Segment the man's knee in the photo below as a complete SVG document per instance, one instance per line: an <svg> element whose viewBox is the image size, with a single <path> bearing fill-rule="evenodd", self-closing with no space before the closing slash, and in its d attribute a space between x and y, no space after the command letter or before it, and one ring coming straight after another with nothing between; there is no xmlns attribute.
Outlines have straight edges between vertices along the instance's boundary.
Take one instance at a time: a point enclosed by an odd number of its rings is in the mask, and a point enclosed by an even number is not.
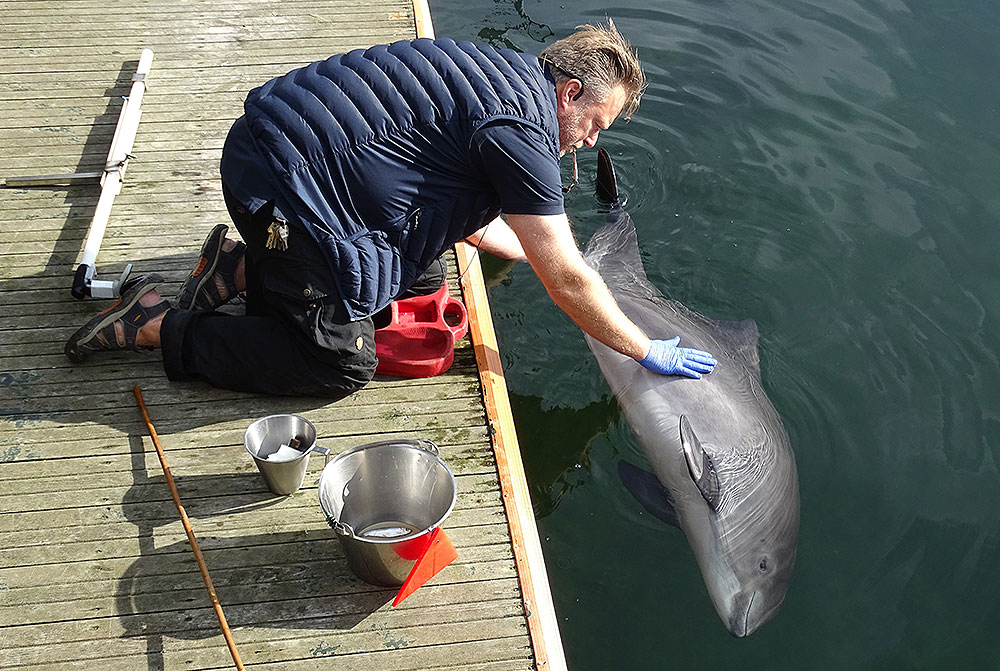
<svg viewBox="0 0 1000 671"><path fill-rule="evenodd" d="M434 293L444 285L447 274L447 263L443 255L438 257L404 294L399 297L404 298L425 295Z"/></svg>
<svg viewBox="0 0 1000 671"><path fill-rule="evenodd" d="M331 375L323 376L321 372L317 375L312 390L306 394L336 400L340 400L362 389L373 379L377 365L374 363L369 366L353 366L348 369L338 367L336 371L330 371Z"/></svg>
<svg viewBox="0 0 1000 671"><path fill-rule="evenodd" d="M347 396L363 388L373 379L378 364L374 340L374 326L369 319L342 325L328 325L315 331L309 349L311 365L307 366L308 372L303 381L309 386L306 393L336 400Z"/></svg>

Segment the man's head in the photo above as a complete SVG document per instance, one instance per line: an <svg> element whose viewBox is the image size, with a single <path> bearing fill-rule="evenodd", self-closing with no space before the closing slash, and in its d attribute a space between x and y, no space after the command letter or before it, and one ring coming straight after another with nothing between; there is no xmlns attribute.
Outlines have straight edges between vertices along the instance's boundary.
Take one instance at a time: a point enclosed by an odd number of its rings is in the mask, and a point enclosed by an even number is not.
<svg viewBox="0 0 1000 671"><path fill-rule="evenodd" d="M584 145L593 147L600 131L607 128L621 113L627 118L637 109L645 84L645 79L636 53L609 19L608 27L585 25L577 32L554 43L541 52L540 58L548 65L556 83L557 99L557 114L560 130L560 151L566 153Z"/></svg>

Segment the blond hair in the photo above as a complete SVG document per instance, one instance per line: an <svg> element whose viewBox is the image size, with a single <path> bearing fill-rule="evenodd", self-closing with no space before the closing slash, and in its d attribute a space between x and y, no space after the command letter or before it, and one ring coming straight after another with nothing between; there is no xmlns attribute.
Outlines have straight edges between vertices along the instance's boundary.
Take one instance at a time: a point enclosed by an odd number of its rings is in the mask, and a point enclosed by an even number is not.
<svg viewBox="0 0 1000 671"><path fill-rule="evenodd" d="M579 31L546 47L540 55L541 60L549 65L557 85L572 79L580 80L591 99L599 103L607 100L616 86L622 86L626 93L626 101L621 112L627 120L636 110L646 83L637 54L633 48L617 30L613 21L609 19L607 27L587 25L578 26Z"/></svg>

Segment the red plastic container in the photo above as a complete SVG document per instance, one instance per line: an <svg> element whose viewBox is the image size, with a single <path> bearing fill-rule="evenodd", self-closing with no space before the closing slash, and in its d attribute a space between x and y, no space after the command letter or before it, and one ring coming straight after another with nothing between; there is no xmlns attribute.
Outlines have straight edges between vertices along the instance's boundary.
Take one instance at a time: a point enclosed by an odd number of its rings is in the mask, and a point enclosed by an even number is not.
<svg viewBox="0 0 1000 671"><path fill-rule="evenodd" d="M375 331L376 352L379 362L376 371L379 374L411 378L436 376L448 370L453 363L455 342L468 332L468 317L464 305L456 299L449 297L446 285L433 294L399 300L390 304L391 318L389 325Z"/></svg>

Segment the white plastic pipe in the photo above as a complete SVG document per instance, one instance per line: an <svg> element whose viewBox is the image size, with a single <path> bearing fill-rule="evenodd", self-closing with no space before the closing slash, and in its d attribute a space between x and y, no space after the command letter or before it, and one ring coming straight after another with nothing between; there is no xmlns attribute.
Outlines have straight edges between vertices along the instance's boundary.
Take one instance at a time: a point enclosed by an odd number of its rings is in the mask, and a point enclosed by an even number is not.
<svg viewBox="0 0 1000 671"><path fill-rule="evenodd" d="M96 258L103 240L114 199L120 193L127 165L133 146L141 114L141 102L146 89L146 78L150 71L154 52L149 49L143 49L129 94L122 107L101 181L102 191L91 224L82 258L81 265L87 266L86 277L88 286L93 277Z"/></svg>

